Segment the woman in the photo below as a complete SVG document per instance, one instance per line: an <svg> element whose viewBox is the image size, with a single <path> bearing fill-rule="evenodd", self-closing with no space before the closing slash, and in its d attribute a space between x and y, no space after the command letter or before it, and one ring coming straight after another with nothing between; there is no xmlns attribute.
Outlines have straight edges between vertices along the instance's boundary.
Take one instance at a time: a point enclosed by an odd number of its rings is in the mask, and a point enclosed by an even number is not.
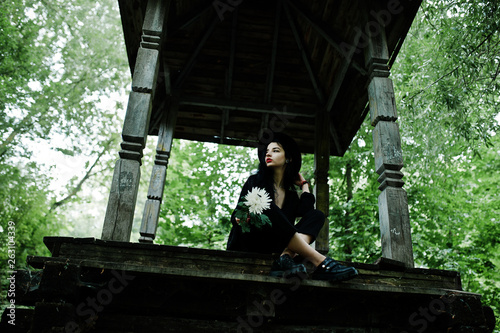
<svg viewBox="0 0 500 333"><path fill-rule="evenodd" d="M267 253L281 253L280 257L273 264L270 275L288 277L306 272L305 265L294 263L293 259L297 254L310 261L316 268L312 275L313 279L335 281L346 280L355 277L358 273L355 268L343 266L334 260L325 256L313 249L310 245L316 238L324 223L325 217L323 213L318 210L314 209L315 197L309 192L309 184L300 173L301 161L301 154L295 141L290 137L281 133L273 133L272 142L258 150L259 162L259 169L256 175L250 176L243 187L239 198L239 202L254 188L264 189L272 200L270 207L262 212L271 220L271 225L266 225L260 228L250 225L250 232L242 232L242 223L249 223L249 219L242 221L235 216L239 206L233 212L231 219L233 225L228 241L227 250ZM296 185L303 191L300 198L295 190ZM295 225L296 217L301 217L300 221Z"/></svg>

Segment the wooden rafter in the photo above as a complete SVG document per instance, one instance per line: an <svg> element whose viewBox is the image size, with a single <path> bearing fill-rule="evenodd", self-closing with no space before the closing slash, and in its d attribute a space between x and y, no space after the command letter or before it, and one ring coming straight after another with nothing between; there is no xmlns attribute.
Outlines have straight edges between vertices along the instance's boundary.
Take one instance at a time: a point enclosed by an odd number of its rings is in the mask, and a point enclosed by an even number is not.
<svg viewBox="0 0 500 333"><path fill-rule="evenodd" d="M198 43L196 48L190 57L182 71L177 78L174 85L174 89L179 90L182 86L185 80L193 68L200 53L208 39L214 31L215 27L220 20L216 14L214 13L213 18L211 23Z"/></svg>
<svg viewBox="0 0 500 333"><path fill-rule="evenodd" d="M164 59L163 61L162 66L163 72L162 70L163 75L163 79L165 84L165 91L167 96L170 96L172 93L171 78L170 73L170 69L166 61Z"/></svg>
<svg viewBox="0 0 500 333"><path fill-rule="evenodd" d="M288 7L288 3L284 1L284 6L287 17L293 34L298 48L300 52L305 66L308 73L314 89L319 101L321 105L324 105L325 101L324 95L319 85L318 80L312 69L310 61L308 56L303 46L301 38L299 34L293 18L290 11Z"/></svg>
<svg viewBox="0 0 500 333"><path fill-rule="evenodd" d="M231 38L230 46L229 63L228 69L226 74L225 97L230 100L232 90L234 71L234 63L236 47L237 26L238 12L237 7L232 17ZM229 109L223 109L222 112L221 122L220 137L220 143L222 144L224 141L225 127L229 120Z"/></svg>
<svg viewBox="0 0 500 333"><path fill-rule="evenodd" d="M266 89L264 103L271 103L271 98L274 79L277 53L278 46L279 28L280 23L281 19L282 5L282 0L277 1L276 9L275 24L273 40L273 45L270 65L267 82L266 83Z"/></svg>
<svg viewBox="0 0 500 333"><path fill-rule="evenodd" d="M331 89L329 97L325 107L327 111L330 111L333 105L344 80L345 76L350 65L355 51L357 47L351 47L347 53L344 53L344 60L336 77L335 78L334 83ZM354 45L357 46L361 33L359 30L354 39Z"/></svg>
<svg viewBox="0 0 500 333"><path fill-rule="evenodd" d="M342 151L342 146L341 146L339 137L336 129L333 123L331 121L329 127L330 137L332 138L335 145L335 147L339 152Z"/></svg>
<svg viewBox="0 0 500 333"><path fill-rule="evenodd" d="M167 28L167 33L171 36L176 34L198 20L201 16L213 7L213 0L209 0L204 6L198 6L196 7L188 13L179 18Z"/></svg>
<svg viewBox="0 0 500 333"><path fill-rule="evenodd" d="M189 97L185 96L180 98L180 105L188 105L209 107L223 109L228 109L233 111L237 111L237 110L260 113L273 113L273 110L276 110L276 106L268 104L263 104L248 102L243 102L224 99L211 98ZM286 107L286 109L277 111L276 112L283 116L288 116L310 118L314 118L316 114L316 109L306 109L302 108Z"/></svg>
<svg viewBox="0 0 500 333"><path fill-rule="evenodd" d="M316 17L307 9L303 6L299 5L296 1L292 0L287 0L289 5L310 24L312 28L332 46L336 50L341 54L345 54L345 50L342 49L340 45L345 42L339 37L327 26L323 22L320 18ZM367 73L363 66L354 61L349 64L363 75Z"/></svg>
<svg viewBox="0 0 500 333"><path fill-rule="evenodd" d="M232 87L234 72L234 66L236 46L237 29L238 9L236 9L232 17L231 37L230 48L229 63L227 75L226 79L225 94L226 98L231 98Z"/></svg>

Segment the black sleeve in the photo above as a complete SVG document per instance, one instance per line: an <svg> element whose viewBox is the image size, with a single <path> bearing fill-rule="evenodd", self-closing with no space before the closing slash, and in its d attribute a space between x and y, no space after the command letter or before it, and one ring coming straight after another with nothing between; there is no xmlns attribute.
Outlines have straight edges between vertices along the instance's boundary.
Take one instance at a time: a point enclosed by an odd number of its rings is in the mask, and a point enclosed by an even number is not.
<svg viewBox="0 0 500 333"><path fill-rule="evenodd" d="M252 177L249 177L242 188L241 192L238 199L234 210L231 216L231 222L233 225L237 225L235 218L235 214L238 209L238 204L242 199L245 195L246 196L251 189L253 184L254 184L254 177L250 176Z"/></svg>
<svg viewBox="0 0 500 333"><path fill-rule="evenodd" d="M308 192L303 192L300 197L296 213L297 216L301 217L306 213L309 211L314 209L315 199L314 195Z"/></svg>

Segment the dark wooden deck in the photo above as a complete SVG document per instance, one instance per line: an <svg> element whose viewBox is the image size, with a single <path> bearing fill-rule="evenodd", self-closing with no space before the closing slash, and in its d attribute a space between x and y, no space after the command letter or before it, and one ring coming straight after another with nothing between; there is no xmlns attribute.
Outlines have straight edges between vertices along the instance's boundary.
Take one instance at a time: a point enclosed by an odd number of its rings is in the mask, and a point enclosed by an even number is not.
<svg viewBox="0 0 500 333"><path fill-rule="evenodd" d="M328 282L311 280L306 277L290 279L268 277L273 257L265 255L158 245L96 240L92 238L47 237L45 242L53 257L28 257L28 263L37 270L19 272L18 283L23 295L18 295L18 302L35 307L26 317L33 332L286 332L420 332L424 328L429 332L490 332L487 323L491 319L487 309L483 309L479 295L462 291L459 273L451 271L399 267L389 260L383 260L376 264L351 263L360 271L360 276L350 281L333 284Z"/></svg>

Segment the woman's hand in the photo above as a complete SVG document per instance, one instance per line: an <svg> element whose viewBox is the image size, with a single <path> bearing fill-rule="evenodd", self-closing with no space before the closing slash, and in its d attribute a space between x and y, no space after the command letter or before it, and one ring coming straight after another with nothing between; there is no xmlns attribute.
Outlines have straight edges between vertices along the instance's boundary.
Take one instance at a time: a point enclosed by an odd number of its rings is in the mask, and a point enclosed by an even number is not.
<svg viewBox="0 0 500 333"><path fill-rule="evenodd" d="M298 175L298 179L295 181L295 185L296 185L300 187L303 181L307 181L305 179L299 171Z"/></svg>
<svg viewBox="0 0 500 333"><path fill-rule="evenodd" d="M241 223L239 218L235 218L237 224L239 225ZM246 221L248 223L250 221L250 217L248 217Z"/></svg>
<svg viewBox="0 0 500 333"><path fill-rule="evenodd" d="M298 180L295 181L295 185L296 185L304 192L309 192L309 184L306 180L299 171L298 176Z"/></svg>

